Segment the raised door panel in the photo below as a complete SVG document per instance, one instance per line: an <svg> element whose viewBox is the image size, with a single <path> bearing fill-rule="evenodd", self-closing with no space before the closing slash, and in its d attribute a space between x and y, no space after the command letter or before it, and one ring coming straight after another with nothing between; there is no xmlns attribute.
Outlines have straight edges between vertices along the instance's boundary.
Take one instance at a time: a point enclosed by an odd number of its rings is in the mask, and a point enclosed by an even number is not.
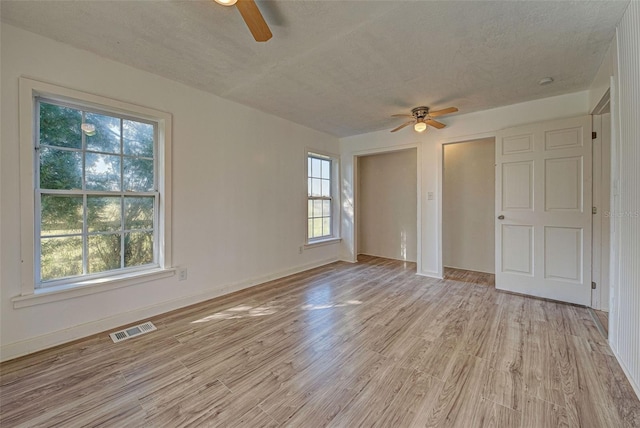
<svg viewBox="0 0 640 428"><path fill-rule="evenodd" d="M581 147L583 144L582 127L570 127L572 128L556 129L545 132L545 150L556 150Z"/></svg>
<svg viewBox="0 0 640 428"><path fill-rule="evenodd" d="M534 151L534 134L526 134L524 135L520 135L507 137L503 138L502 143L502 155L506 155L526 153Z"/></svg>
<svg viewBox="0 0 640 428"><path fill-rule="evenodd" d="M545 278L567 282L582 283L583 263L583 230L580 228L568 227L545 227L544 242Z"/></svg>
<svg viewBox="0 0 640 428"><path fill-rule="evenodd" d="M534 192L533 184L534 182L534 166L533 161L504 163L502 166L502 172L501 176L502 184L502 210L533 210Z"/></svg>
<svg viewBox="0 0 640 428"><path fill-rule="evenodd" d="M533 238L533 226L527 225L502 225L502 239L501 244L502 264L502 272L506 272L514 274L533 276L534 273L533 268L534 247Z"/></svg>
<svg viewBox="0 0 640 428"><path fill-rule="evenodd" d="M545 159L545 207L546 211L570 211L581 212L583 208L582 204L583 186L583 160L581 156L576 157Z"/></svg>

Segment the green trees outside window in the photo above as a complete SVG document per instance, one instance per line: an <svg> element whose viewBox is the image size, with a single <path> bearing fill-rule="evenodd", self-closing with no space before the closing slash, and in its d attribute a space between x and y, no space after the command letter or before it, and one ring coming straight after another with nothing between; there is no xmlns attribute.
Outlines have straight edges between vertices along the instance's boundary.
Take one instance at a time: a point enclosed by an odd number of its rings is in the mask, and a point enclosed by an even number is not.
<svg viewBox="0 0 640 428"><path fill-rule="evenodd" d="M38 178L36 182L37 232L38 288L46 287L63 278L84 276L158 263L154 244L157 218L156 164L155 157L157 132L154 124L109 113L93 111L40 98L37 103L37 140Z"/></svg>

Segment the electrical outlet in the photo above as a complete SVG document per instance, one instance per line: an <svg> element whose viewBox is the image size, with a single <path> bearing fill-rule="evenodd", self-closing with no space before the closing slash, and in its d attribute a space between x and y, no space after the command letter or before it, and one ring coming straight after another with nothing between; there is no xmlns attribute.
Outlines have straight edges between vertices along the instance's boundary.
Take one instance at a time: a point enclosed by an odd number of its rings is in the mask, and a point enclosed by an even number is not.
<svg viewBox="0 0 640 428"><path fill-rule="evenodd" d="M304 250L304 248L305 247L301 246L299 248L299 254L302 254Z"/></svg>
<svg viewBox="0 0 640 428"><path fill-rule="evenodd" d="M181 268L179 269L178 270L178 279L179 281L183 281L187 279L187 268Z"/></svg>

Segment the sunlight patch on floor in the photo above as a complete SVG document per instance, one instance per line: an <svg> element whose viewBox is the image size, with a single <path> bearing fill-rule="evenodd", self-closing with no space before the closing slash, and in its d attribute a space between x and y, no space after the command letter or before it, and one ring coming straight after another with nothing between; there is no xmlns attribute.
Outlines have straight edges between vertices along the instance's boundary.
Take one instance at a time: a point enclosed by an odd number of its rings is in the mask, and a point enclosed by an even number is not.
<svg viewBox="0 0 640 428"><path fill-rule="evenodd" d="M190 323L202 323L210 321L219 320L239 319L247 317L256 317L270 315L276 313L279 308L272 306L262 306L254 307L247 305L239 305L220 312L218 312L192 322Z"/></svg>
<svg viewBox="0 0 640 428"><path fill-rule="evenodd" d="M347 302L341 303L319 304L313 305L315 304L307 304L302 306L301 309L306 310L316 310L332 308L342 307L362 304L362 302L358 300L348 300Z"/></svg>
<svg viewBox="0 0 640 428"><path fill-rule="evenodd" d="M254 307L247 305L240 305L218 312L191 322L191 324L199 323L203 323L216 320L222 320L239 319L249 317L255 317L271 315L277 312L280 307L272 306L262 306ZM315 304L308 304L302 305L300 309L307 311L312 310L318 310L358 305L362 304L364 302L357 300L348 300L341 303Z"/></svg>

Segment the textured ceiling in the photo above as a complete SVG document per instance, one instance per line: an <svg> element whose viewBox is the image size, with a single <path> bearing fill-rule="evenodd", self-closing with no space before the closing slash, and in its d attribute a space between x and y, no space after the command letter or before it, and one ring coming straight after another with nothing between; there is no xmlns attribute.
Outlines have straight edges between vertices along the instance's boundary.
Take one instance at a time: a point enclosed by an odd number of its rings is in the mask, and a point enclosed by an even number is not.
<svg viewBox="0 0 640 428"><path fill-rule="evenodd" d="M94 53L148 71L337 136L347 136L393 127L401 122L388 116L395 113L408 113L410 108L423 104L437 109L455 105L464 113L586 89L596 73L628 1L286 1L257 2L274 35L268 43L255 43L235 7L223 7L212 1L1 1L1 16L3 21ZM547 75L556 79L552 85L540 86L536 82Z"/></svg>

